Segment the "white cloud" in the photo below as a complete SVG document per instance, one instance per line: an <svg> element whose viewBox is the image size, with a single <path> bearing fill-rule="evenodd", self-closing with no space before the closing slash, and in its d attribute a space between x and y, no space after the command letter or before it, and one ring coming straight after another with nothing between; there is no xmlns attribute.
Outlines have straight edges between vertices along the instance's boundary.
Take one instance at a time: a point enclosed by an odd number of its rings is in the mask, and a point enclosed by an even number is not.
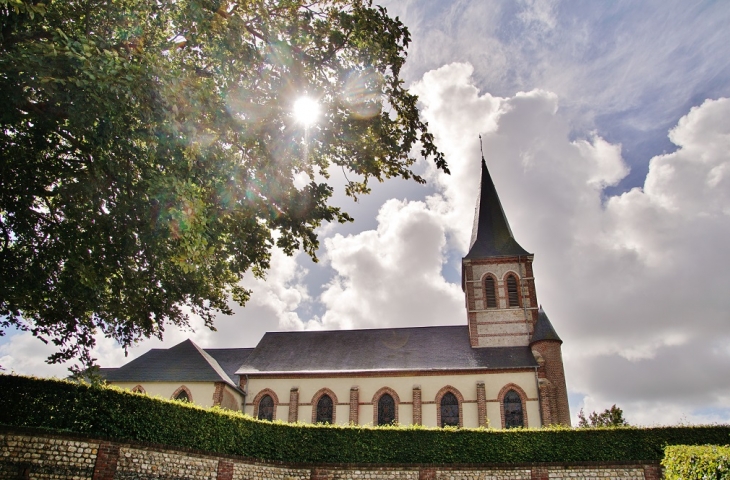
<svg viewBox="0 0 730 480"><path fill-rule="evenodd" d="M669 136L679 147L676 152L652 158L645 186L603 201L603 188L617 182L629 172L621 157L621 149L594 133L588 138L570 139L570 127L555 94L537 90L505 98L480 95L469 76L472 70L463 64L453 64L427 74L414 88L424 103L424 113L455 174L436 178L442 193L428 200L456 229L452 242L463 253L466 237L464 230L473 211L478 168L477 132L483 133L485 156L517 240L535 255L537 294L563 339L569 388L609 404L624 402L644 424L652 412L643 408L655 401L667 406L666 412L684 411L684 419L706 418L693 413L697 406L718 407L730 394L730 386L724 379L730 363L728 351L718 347L729 342L730 274L720 266L730 264L730 199L726 173L730 168L730 100L707 101L682 118Z"/></svg>
<svg viewBox="0 0 730 480"><path fill-rule="evenodd" d="M463 323L466 315L457 308L463 304L463 297L458 286L446 282L441 275L443 252L446 242L442 220L422 202L410 202L390 199L379 210L377 229L346 236L338 235L325 240L326 260L337 274L320 297L327 309L321 321L322 327L329 329L435 325Z"/></svg>

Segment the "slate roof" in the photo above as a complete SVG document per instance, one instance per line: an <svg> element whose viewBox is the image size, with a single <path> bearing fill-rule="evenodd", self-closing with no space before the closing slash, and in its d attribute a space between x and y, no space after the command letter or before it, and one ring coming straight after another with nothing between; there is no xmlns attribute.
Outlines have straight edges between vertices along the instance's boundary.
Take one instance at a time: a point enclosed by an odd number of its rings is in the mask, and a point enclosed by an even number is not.
<svg viewBox="0 0 730 480"><path fill-rule="evenodd" d="M552 340L562 342L544 311L540 305L538 312L538 317L533 334L531 342L532 343L543 340Z"/></svg>
<svg viewBox="0 0 730 480"><path fill-rule="evenodd" d="M532 368L538 366L529 347L471 348L467 326L436 326L428 327L326 331L267 332L244 364L238 369L237 374L278 373L346 372L396 371L431 371L469 369L497 369Z"/></svg>
<svg viewBox="0 0 730 480"><path fill-rule="evenodd" d="M215 359L229 377L235 380L235 373L239 367L243 364L253 350L255 348L217 348L215 349L204 349L208 354Z"/></svg>
<svg viewBox="0 0 730 480"><path fill-rule="evenodd" d="M515 241L504 212L495 187L483 157L481 167L481 186L476 208L471 240L469 250L464 259L474 259L499 256L512 256L531 255Z"/></svg>
<svg viewBox="0 0 730 480"><path fill-rule="evenodd" d="M178 382L187 381L214 382L223 381L236 388L238 384L234 379L235 369L242 364L252 349L211 349L210 354L189 339L168 349L152 349L143 355L116 369L103 369L101 373L110 382Z"/></svg>

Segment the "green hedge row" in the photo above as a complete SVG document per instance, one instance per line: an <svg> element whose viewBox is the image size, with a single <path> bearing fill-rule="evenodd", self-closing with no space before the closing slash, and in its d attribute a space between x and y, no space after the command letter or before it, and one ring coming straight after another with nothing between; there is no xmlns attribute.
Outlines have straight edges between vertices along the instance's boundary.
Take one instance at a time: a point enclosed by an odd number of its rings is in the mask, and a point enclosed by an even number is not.
<svg viewBox="0 0 730 480"><path fill-rule="evenodd" d="M665 456L661 463L665 468L665 479L670 480L698 479L719 480L730 480L730 446L720 446L712 445L698 446L678 445L676 446L668 446L665 450Z"/></svg>
<svg viewBox="0 0 730 480"><path fill-rule="evenodd" d="M471 429L443 429L416 427L351 427L274 423L255 420L237 413L217 409L209 410L194 406L105 387L95 387L54 380L0 375L0 423L8 426L42 428L131 441L142 441L260 459L302 463L408 463L423 464L612 461L660 461L666 445L691 444L726 444L730 438L730 426L596 429L489 430Z"/></svg>

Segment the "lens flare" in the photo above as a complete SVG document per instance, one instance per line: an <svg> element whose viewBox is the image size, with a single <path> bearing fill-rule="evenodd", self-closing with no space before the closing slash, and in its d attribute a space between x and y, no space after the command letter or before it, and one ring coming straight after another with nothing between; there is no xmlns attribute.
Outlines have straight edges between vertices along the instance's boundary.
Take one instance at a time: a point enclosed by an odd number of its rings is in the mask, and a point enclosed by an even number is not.
<svg viewBox="0 0 730 480"><path fill-rule="evenodd" d="M320 106L317 101L307 97L301 97L294 103L293 110L294 117L297 121L305 126L309 126L316 122L320 114Z"/></svg>

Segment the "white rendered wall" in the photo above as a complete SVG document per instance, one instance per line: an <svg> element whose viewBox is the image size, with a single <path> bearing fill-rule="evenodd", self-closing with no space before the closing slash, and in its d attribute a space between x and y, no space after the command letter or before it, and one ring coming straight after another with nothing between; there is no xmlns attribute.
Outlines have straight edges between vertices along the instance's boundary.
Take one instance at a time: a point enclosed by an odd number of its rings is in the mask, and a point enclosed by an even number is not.
<svg viewBox="0 0 730 480"><path fill-rule="evenodd" d="M325 387L332 391L336 397L335 424L349 424L350 387L357 386L359 390L359 425L373 424L373 397L382 387L388 387L396 392L399 398L398 413L399 424L413 424L413 386L418 385L421 389L422 413L422 424L426 426L437 426L437 413L436 396L443 387L452 386L463 396L463 427L478 427L477 392L477 382L484 382L487 402L487 417L492 428L501 428L501 414L498 396L505 385L516 384L527 396L526 409L527 427L540 427L538 396L534 371L470 374L447 373L442 375L383 376L363 377L344 377L314 378L310 377L269 379L253 377L249 378L247 403L244 412L254 414L253 400L264 389L271 389L278 399L276 418L284 421L288 420L290 391L294 386L299 388L298 421L311 423L313 409L312 400L319 390Z"/></svg>
<svg viewBox="0 0 730 480"><path fill-rule="evenodd" d="M215 390L215 382L186 382L182 383L164 382L145 382L141 383L123 382L110 382L111 384L131 391L136 385L141 385L144 389L146 394L152 396L159 396L166 399L172 399L172 395L179 387L184 386L188 388L192 396L192 402L203 407L212 407ZM243 398L236 390L226 385L224 390L234 398L232 402L225 400L226 396L224 394L224 403L220 406L234 410L240 410L240 408Z"/></svg>

